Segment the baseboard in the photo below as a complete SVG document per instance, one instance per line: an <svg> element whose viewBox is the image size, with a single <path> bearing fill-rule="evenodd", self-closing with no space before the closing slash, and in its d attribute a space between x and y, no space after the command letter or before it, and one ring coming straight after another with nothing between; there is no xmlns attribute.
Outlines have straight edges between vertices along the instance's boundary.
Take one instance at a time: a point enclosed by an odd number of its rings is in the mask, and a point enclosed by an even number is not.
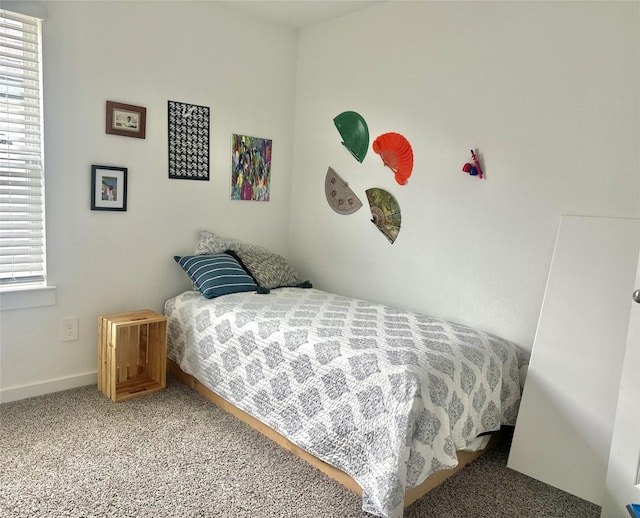
<svg viewBox="0 0 640 518"><path fill-rule="evenodd" d="M97 384L97 371L84 374L55 379L37 383L0 389L0 403L6 403L10 402L70 389L88 385Z"/></svg>

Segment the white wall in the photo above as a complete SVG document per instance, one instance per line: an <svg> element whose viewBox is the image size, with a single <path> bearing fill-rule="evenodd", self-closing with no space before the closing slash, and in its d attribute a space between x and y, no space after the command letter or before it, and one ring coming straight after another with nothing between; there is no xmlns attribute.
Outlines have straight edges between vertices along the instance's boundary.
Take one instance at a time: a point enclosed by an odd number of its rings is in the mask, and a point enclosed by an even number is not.
<svg viewBox="0 0 640 518"><path fill-rule="evenodd" d="M390 2L301 31L299 43L294 168L290 241L291 259L303 268L316 287L408 307L495 332L529 349L532 345L559 221L562 214L634 217L640 215L639 95L640 87L639 3L635 2ZM343 148L332 118L346 109L357 111L367 120L372 141L383 132L396 131L408 137L415 155L413 174L407 186L400 186L371 149L361 165ZM395 195L402 209L402 229L392 246L372 225L365 194L368 187L383 187ZM328 166L333 167L359 195L365 206L353 215L341 216L329 209L322 186ZM487 176L483 181L460 172L472 148L478 148Z"/></svg>
<svg viewBox="0 0 640 518"><path fill-rule="evenodd" d="M190 286L187 277L172 259L173 255L194 252L199 230L208 229L271 247L282 253L286 252L292 168L293 122L297 36L295 31L258 21L215 2L41 2L38 8L47 15L43 27L44 52L46 187L49 282L58 287L55 306L1 312L0 336L2 401L94 381L97 357L97 320L99 315L145 308L161 311L165 300ZM210 106L211 112L210 182L168 179L167 148L167 100ZM273 139L271 201L267 203L229 200L232 132ZM128 208L125 213L90 210L90 168L92 164L126 166L129 174ZM105 134L105 102L109 100L147 107L146 140ZM78 315L80 341L62 343L62 318Z"/></svg>

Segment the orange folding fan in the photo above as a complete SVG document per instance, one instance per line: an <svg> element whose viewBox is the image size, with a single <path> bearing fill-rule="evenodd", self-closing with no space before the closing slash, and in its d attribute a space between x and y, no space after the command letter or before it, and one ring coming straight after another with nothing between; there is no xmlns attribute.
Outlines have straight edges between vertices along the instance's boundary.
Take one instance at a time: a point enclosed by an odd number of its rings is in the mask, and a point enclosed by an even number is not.
<svg viewBox="0 0 640 518"><path fill-rule="evenodd" d="M372 147L374 152L380 155L385 165L389 167L395 174L395 178L398 184L405 185L412 173L413 165L413 152L410 144L406 138L398 133L390 132L378 136L373 142Z"/></svg>

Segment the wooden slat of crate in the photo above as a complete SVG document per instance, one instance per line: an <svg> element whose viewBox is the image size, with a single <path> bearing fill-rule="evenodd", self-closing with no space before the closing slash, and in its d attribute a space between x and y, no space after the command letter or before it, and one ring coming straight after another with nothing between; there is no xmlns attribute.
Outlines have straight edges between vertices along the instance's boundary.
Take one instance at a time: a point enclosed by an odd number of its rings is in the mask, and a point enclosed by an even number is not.
<svg viewBox="0 0 640 518"><path fill-rule="evenodd" d="M120 381L125 381L138 378L138 367L139 357L138 359L140 329L143 325L136 327L126 327L126 339L127 349L122 356L126 358L126 369L123 376Z"/></svg>
<svg viewBox="0 0 640 518"><path fill-rule="evenodd" d="M154 379L161 379L166 386L166 344L167 322L164 322L153 323L148 326L147 348L148 347L147 353L149 360L147 363L147 374Z"/></svg>
<svg viewBox="0 0 640 518"><path fill-rule="evenodd" d="M107 371L108 371L107 378L107 394L112 400L115 395L114 390L117 379L117 359L114 348L112 345L116 339L116 334L117 330L112 326L110 322L107 322L108 330L107 336L108 340L105 346L107 349L107 358L108 362Z"/></svg>
<svg viewBox="0 0 640 518"><path fill-rule="evenodd" d="M165 385L153 379L146 377L141 378L118 384L116 390L115 401L119 402L155 392L165 389Z"/></svg>
<svg viewBox="0 0 640 518"><path fill-rule="evenodd" d="M144 376L148 375L148 363L149 359L148 346L149 327L158 324L149 324L146 326L141 326L139 329L138 344L135 360L136 376Z"/></svg>
<svg viewBox="0 0 640 518"><path fill-rule="evenodd" d="M127 354L129 346L128 337L129 339L129 328L120 326L117 327L111 324L114 328L114 333L117 339L109 346L114 346L116 354L116 383L119 383L123 381L127 381Z"/></svg>
<svg viewBox="0 0 640 518"><path fill-rule="evenodd" d="M98 390L103 391L103 384L105 380L104 370L106 365L106 352L105 348L106 340L106 321L100 316L98 324L98 337L99 335L98 344L98 352L97 379Z"/></svg>

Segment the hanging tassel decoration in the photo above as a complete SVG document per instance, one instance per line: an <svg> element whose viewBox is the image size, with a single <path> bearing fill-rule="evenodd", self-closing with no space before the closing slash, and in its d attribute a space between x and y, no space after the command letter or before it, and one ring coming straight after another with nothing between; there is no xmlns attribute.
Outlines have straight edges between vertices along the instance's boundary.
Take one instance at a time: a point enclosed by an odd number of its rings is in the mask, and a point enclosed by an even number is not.
<svg viewBox="0 0 640 518"><path fill-rule="evenodd" d="M473 149L471 151L472 159L476 168L478 177L481 179L483 178L483 173L481 168L477 157ZM473 168L471 173L472 175L473 173Z"/></svg>

